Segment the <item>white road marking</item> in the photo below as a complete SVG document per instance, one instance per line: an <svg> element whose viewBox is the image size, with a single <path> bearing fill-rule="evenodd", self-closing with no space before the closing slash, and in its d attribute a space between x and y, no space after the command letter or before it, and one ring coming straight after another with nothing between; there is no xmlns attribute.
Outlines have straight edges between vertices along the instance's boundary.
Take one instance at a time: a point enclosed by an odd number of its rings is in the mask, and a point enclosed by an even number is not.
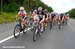
<svg viewBox="0 0 75 49"><path fill-rule="evenodd" d="M14 37L13 35L11 36L10 36L0 41L0 44ZM32 28L28 28L26 31L30 30ZM22 34L24 32L19 32ZM18 34L17 32L16 36Z"/></svg>
<svg viewBox="0 0 75 49"><path fill-rule="evenodd" d="M18 48L16 49L21 48L27 48L24 46L2 46L2 48Z"/></svg>
<svg viewBox="0 0 75 49"><path fill-rule="evenodd" d="M0 41L0 43L2 43L14 37L13 35L11 36L10 36Z"/></svg>

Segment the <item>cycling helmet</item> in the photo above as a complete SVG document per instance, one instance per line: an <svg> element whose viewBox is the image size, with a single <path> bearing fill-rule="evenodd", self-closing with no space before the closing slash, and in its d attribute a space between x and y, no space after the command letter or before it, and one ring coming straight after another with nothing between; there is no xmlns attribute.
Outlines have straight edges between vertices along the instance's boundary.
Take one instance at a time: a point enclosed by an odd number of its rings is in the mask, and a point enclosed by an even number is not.
<svg viewBox="0 0 75 49"><path fill-rule="evenodd" d="M44 11L49 11L46 9L44 9Z"/></svg>
<svg viewBox="0 0 75 49"><path fill-rule="evenodd" d="M55 14L55 12L51 12L51 14Z"/></svg>
<svg viewBox="0 0 75 49"><path fill-rule="evenodd" d="M24 10L24 7L20 7L20 10Z"/></svg>
<svg viewBox="0 0 75 49"><path fill-rule="evenodd" d="M38 10L42 10L43 8L42 7L38 7Z"/></svg>
<svg viewBox="0 0 75 49"><path fill-rule="evenodd" d="M60 14L56 13L56 16L60 16Z"/></svg>
<svg viewBox="0 0 75 49"><path fill-rule="evenodd" d="M45 10L43 11L47 13L49 11L47 9L43 9Z"/></svg>
<svg viewBox="0 0 75 49"><path fill-rule="evenodd" d="M36 8L33 12L37 13L37 12Z"/></svg>

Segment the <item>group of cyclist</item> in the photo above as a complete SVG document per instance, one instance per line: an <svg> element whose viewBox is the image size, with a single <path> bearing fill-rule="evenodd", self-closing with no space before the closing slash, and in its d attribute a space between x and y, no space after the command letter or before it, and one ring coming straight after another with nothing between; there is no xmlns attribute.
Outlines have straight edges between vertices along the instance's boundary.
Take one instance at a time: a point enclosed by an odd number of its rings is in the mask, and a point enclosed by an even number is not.
<svg viewBox="0 0 75 49"><path fill-rule="evenodd" d="M69 18L69 14L66 14L62 13L60 14L53 12L51 13L50 14L49 21L50 19L53 23L57 22L55 23L59 22L62 23L66 23L66 25Z"/></svg>
<svg viewBox="0 0 75 49"><path fill-rule="evenodd" d="M46 9L41 8L43 7L38 7L38 8L33 10L32 14L32 18L34 21L35 22L39 23L43 25L45 24L47 27L47 23L51 21L53 23L58 23L58 22L62 23L66 23L66 25L69 18L69 14L62 13L60 14L54 12L50 12Z"/></svg>
<svg viewBox="0 0 75 49"><path fill-rule="evenodd" d="M50 12L46 9L43 9L43 7L38 7L38 8L33 10L31 13L31 18L35 24L36 23L43 25L45 24L46 27L48 25L46 24L50 21L52 21L54 23L60 21L63 23L64 22L68 23L67 22L69 17L69 14L65 14L63 13L59 14L54 12ZM26 26L28 22L28 15L25 9L23 8L25 7L20 7L20 10L16 16L16 20L18 16L21 16L22 17L21 21L22 21L25 27L26 27Z"/></svg>

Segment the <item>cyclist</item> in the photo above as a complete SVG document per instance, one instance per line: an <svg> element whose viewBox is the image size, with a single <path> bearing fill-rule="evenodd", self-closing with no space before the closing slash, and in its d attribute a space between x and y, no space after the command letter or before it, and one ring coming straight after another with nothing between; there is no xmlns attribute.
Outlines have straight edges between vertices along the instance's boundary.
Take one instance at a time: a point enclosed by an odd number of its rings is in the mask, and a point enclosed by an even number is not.
<svg viewBox="0 0 75 49"><path fill-rule="evenodd" d="M48 22L48 15L49 17L48 12L48 11L49 10L45 9L44 10L45 21L46 27Z"/></svg>
<svg viewBox="0 0 75 49"><path fill-rule="evenodd" d="M16 20L17 19L19 15L21 18L21 23L22 21L24 25L24 29L25 28L28 22L28 16L26 10L25 11L24 7L21 7L19 8L20 10L16 16ZM27 30L23 31L26 32L26 31Z"/></svg>
<svg viewBox="0 0 75 49"><path fill-rule="evenodd" d="M56 20L56 17L55 12L51 12L51 17L53 25L54 24Z"/></svg>
<svg viewBox="0 0 75 49"><path fill-rule="evenodd" d="M66 18L68 21L69 18L69 14L66 14Z"/></svg>
<svg viewBox="0 0 75 49"><path fill-rule="evenodd" d="M66 25L69 18L69 14L65 14L64 19L64 23L65 21Z"/></svg>
<svg viewBox="0 0 75 49"><path fill-rule="evenodd" d="M60 19L61 23L64 23L65 17L64 19L65 15L64 13L61 13L59 17L59 21Z"/></svg>
<svg viewBox="0 0 75 49"><path fill-rule="evenodd" d="M32 14L32 17L34 21L34 23L37 22L38 23L39 22L39 18L37 12L37 10L35 9Z"/></svg>
<svg viewBox="0 0 75 49"><path fill-rule="evenodd" d="M37 12L39 19L39 23L40 21L41 26L45 26L44 25L45 16L43 12L43 8L42 7L38 7ZM40 30L43 31L43 28Z"/></svg>
<svg viewBox="0 0 75 49"><path fill-rule="evenodd" d="M48 18L51 23L52 21L52 17L50 12L48 13L49 17Z"/></svg>
<svg viewBox="0 0 75 49"><path fill-rule="evenodd" d="M34 10L32 14L32 17L34 20L35 23L37 19L38 21L39 19L39 23L43 26L44 18L43 12L43 8L42 7L38 7L38 9Z"/></svg>
<svg viewBox="0 0 75 49"><path fill-rule="evenodd" d="M45 21L44 20L43 9L42 7L38 7L37 13L39 18L39 22L41 23Z"/></svg>

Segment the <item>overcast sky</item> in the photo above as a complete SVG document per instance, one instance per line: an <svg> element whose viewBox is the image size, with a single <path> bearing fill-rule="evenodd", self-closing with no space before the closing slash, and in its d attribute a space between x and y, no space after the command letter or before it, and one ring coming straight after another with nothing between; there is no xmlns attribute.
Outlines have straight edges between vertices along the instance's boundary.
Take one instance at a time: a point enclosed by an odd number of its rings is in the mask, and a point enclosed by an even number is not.
<svg viewBox="0 0 75 49"><path fill-rule="evenodd" d="M42 1L49 6L51 6L55 12L62 13L62 12L66 12L71 9L74 8L75 8L75 0L40 0Z"/></svg>

